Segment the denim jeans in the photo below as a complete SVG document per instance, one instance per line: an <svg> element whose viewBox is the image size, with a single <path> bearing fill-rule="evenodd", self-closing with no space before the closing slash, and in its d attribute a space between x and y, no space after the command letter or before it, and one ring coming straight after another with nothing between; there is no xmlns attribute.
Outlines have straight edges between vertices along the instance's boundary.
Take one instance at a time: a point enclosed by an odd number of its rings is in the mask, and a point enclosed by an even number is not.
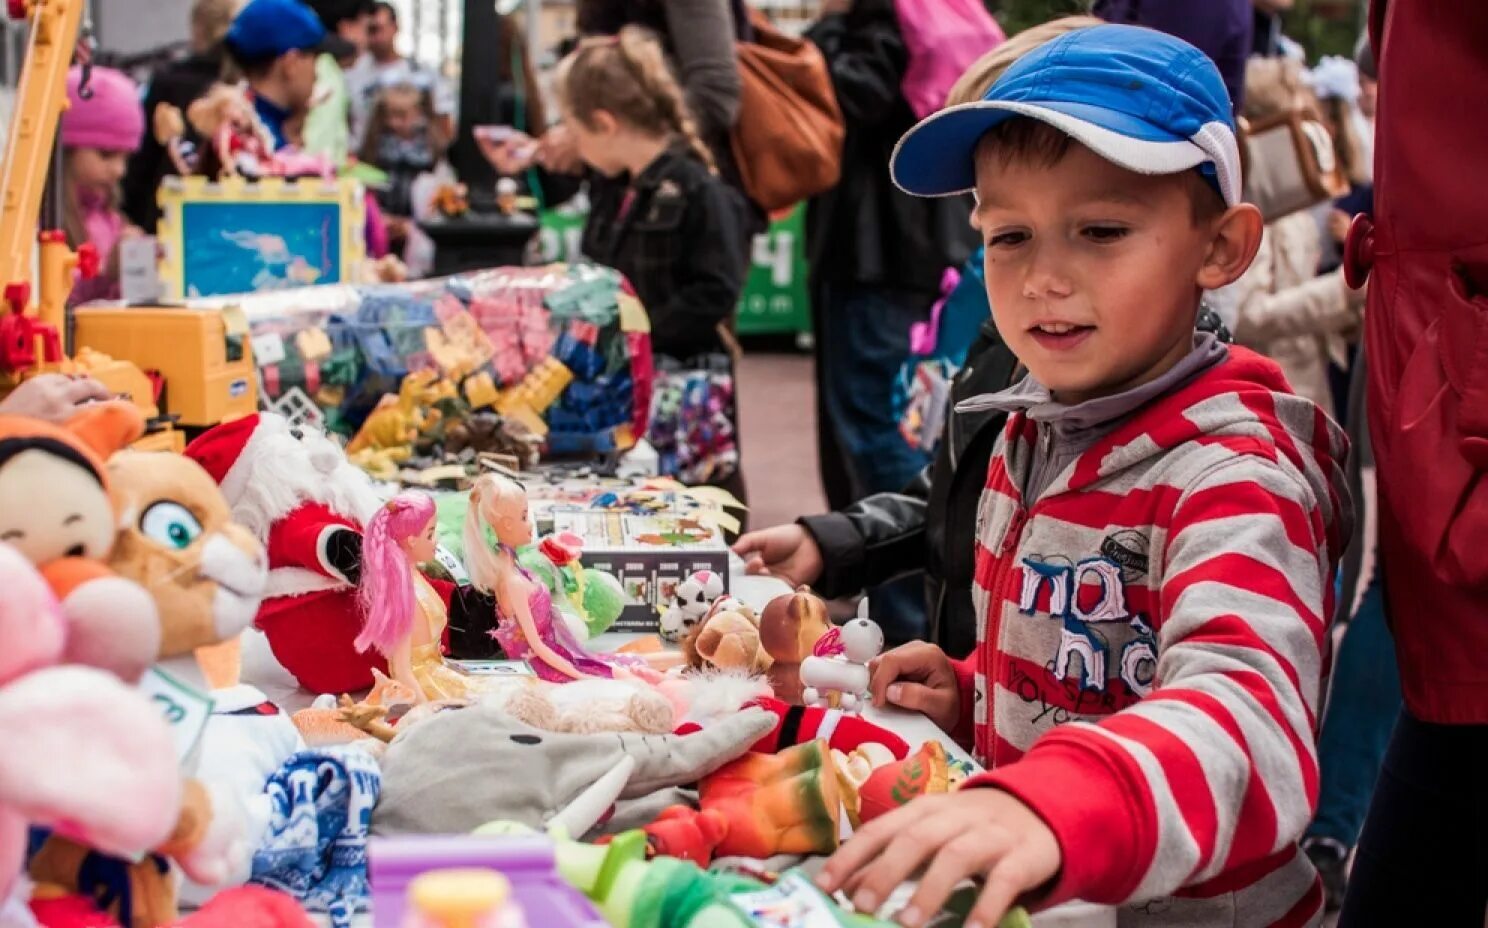
<svg viewBox="0 0 1488 928"><path fill-rule="evenodd" d="M1334 668L1332 685L1319 740L1320 790L1317 812L1307 836L1331 838L1347 848L1355 847L1361 830L1402 701L1393 639L1386 623L1382 587L1377 577L1367 588L1356 613L1345 631Z"/></svg>
<svg viewBox="0 0 1488 928"><path fill-rule="evenodd" d="M899 491L929 463L928 454L911 447L901 435L893 404L894 383L910 354L910 325L926 318L934 297L866 286L827 284L821 287L814 310L817 318L818 408L821 417L822 471L829 504L835 510L873 493Z"/></svg>

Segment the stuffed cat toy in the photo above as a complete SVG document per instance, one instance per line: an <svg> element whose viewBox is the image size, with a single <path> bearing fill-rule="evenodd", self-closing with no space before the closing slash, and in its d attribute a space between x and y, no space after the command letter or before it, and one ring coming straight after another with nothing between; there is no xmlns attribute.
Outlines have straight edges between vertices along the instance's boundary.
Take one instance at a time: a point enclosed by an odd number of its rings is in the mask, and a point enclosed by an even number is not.
<svg viewBox="0 0 1488 928"><path fill-rule="evenodd" d="M160 617L156 665L144 675L141 686L171 716L187 799L171 842L157 850L177 863L188 878L180 893L189 902L205 901L213 888L246 881L248 858L267 828L270 808L262 789L266 779L303 744L288 717L270 705L262 692L238 682L236 654L222 643L234 643L256 614L267 577L263 547L233 520L215 481L193 461L176 454L121 451L108 460L108 476L119 529L108 564L120 575L140 583L152 593ZM138 928L175 918L176 891L169 881L149 877L149 891L135 894L143 903L119 919ZM77 878L80 849L54 839L33 859L32 874L58 884ZM211 649L206 667L196 657L198 649Z"/></svg>

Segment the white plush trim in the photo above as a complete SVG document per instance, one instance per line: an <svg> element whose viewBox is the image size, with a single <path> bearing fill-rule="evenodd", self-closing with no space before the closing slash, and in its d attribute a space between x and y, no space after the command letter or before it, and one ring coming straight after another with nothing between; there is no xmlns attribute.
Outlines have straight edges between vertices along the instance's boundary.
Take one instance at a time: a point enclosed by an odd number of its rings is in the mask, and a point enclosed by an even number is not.
<svg viewBox="0 0 1488 928"><path fill-rule="evenodd" d="M841 710L828 710L823 715L814 738L830 742L843 716Z"/></svg>
<svg viewBox="0 0 1488 928"><path fill-rule="evenodd" d="M264 593L265 600L281 597L287 597L305 595L312 593L350 589L351 585L344 580L324 575L307 569L295 567L270 569Z"/></svg>
<svg viewBox="0 0 1488 928"><path fill-rule="evenodd" d="M265 421L264 417L260 416L259 424L254 428L243 448L221 481L220 486L224 496L232 506L240 499L248 484L249 479L263 448L263 436L274 429L274 424Z"/></svg>

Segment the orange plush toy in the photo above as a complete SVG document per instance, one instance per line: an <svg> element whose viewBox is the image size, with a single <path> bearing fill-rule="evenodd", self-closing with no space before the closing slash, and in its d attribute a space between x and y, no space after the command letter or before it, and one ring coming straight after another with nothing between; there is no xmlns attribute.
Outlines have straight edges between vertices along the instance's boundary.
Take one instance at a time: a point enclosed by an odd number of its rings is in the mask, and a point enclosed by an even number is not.
<svg viewBox="0 0 1488 928"><path fill-rule="evenodd" d="M121 402L87 407L61 427L26 417L0 416L0 540L12 545L37 567L61 603L69 627L64 661L107 669L127 680L137 680L153 663L160 644L158 612L154 600L144 588L117 575L105 565L115 541L117 524L104 462L109 455L133 442L144 431L143 419L135 407Z"/></svg>
<svg viewBox="0 0 1488 928"><path fill-rule="evenodd" d="M775 755L748 754L705 778L699 785L702 809L720 814L728 821L728 831L716 848L716 856L764 859L781 854L820 855L832 853L838 846L842 791L827 741L817 740L787 749Z"/></svg>

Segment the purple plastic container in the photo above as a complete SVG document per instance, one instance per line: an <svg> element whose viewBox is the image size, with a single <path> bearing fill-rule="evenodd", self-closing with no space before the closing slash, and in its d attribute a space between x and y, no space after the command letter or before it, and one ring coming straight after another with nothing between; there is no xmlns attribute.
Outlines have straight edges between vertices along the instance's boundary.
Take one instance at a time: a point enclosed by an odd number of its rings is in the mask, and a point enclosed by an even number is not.
<svg viewBox="0 0 1488 928"><path fill-rule="evenodd" d="M563 880L556 870L553 843L545 837L412 836L393 838L372 838L369 845L369 870L374 928L402 928L406 905L406 889L415 878L428 871L457 868L485 868L501 872L512 884L513 894L530 928L607 928L608 924L598 913L589 900Z"/></svg>

